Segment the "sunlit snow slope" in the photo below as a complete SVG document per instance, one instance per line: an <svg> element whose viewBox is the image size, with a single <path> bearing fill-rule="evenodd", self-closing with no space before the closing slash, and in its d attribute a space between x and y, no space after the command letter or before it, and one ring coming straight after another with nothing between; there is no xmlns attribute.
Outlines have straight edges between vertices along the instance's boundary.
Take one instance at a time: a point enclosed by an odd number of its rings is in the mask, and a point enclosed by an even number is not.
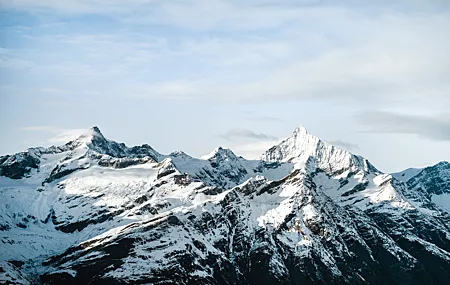
<svg viewBox="0 0 450 285"><path fill-rule="evenodd" d="M326 143L308 133L304 127L297 128L292 135L265 152L260 160L247 160L222 147L199 159L178 151L164 156L148 145L132 147L106 139L95 126L77 139L64 145L47 148L31 148L24 152L0 158L0 282L14 284L448 284L450 279L450 166L445 162L420 170L409 170L394 175L382 173L366 159Z"/></svg>

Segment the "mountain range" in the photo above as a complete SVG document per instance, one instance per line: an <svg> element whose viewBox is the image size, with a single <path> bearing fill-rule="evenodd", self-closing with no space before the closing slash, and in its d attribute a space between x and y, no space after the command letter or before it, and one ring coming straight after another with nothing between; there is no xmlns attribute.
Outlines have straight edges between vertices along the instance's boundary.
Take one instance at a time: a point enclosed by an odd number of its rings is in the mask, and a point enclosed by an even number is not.
<svg viewBox="0 0 450 285"><path fill-rule="evenodd" d="M23 152L0 157L0 283L7 284L293 284L450 284L450 163L444 162L421 169L408 169L399 173L383 173L366 159L320 140L300 125L291 136L266 151L259 160L247 160L220 146L205 157L195 158L181 151L163 155L148 145L130 147L106 138L97 127L91 128L78 138L60 146L30 148Z"/></svg>

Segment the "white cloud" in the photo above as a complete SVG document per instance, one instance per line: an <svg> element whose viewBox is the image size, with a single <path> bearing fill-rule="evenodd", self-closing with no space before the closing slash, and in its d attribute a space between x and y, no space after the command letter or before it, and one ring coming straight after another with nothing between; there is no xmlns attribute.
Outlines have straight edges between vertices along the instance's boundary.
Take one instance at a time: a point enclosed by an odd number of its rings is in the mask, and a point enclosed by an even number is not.
<svg viewBox="0 0 450 285"><path fill-rule="evenodd" d="M447 5L434 1L397 1L395 5L384 1L364 5L350 0L337 4L321 4L315 1L288 1L283 4L273 1L159 1L155 0L109 1L97 0L39 1L18 0L1 2L6 7L30 10L48 10L58 13L97 13L130 21L140 21L138 27L146 27L149 21L162 26L173 26L179 30L192 29L206 29L216 33L178 37L167 33L167 38L129 32L124 29L115 34L104 33L59 35L35 37L39 41L53 41L80 53L75 60L67 58L53 62L41 62L34 65L35 74L57 74L99 82L111 82L111 90L102 89L112 95L130 95L169 99L188 99L235 102L270 100L335 100L360 104L366 101L370 104L403 103L414 105L414 98L422 98L426 92L429 101L448 101L450 69L450 39L447 34L450 23L450 16ZM165 70L166 75L153 80L152 77L136 78L136 74L147 71L156 73L159 68ZM15 59L11 64L21 66L25 59ZM245 32L252 29L258 30L251 34ZM230 29L231 33L223 33L224 29Z"/></svg>
<svg viewBox="0 0 450 285"><path fill-rule="evenodd" d="M61 129L57 127L48 125L44 125L40 126L28 126L21 128L25 131L35 131L52 132L59 132Z"/></svg>
<svg viewBox="0 0 450 285"><path fill-rule="evenodd" d="M197 69L184 77L152 83L143 83L132 93L142 96L236 102L268 100L335 100L367 105L400 103L410 105L417 105L415 99L427 97L426 102L439 102L434 106L442 109L442 101L450 102L447 95L450 91L450 52L450 39L447 35L450 24L450 14L444 11L440 14L411 15L395 13L372 17L357 15L357 10L344 13L339 10L324 9L333 22L320 28L312 28L317 34L316 39L303 29L293 33L289 28L280 30L280 36L276 37L265 35L256 40L248 37L239 40L195 39L176 47L180 53L192 56L204 67L209 65L211 72L202 73ZM309 16L310 24L319 23L324 16L319 14L314 17ZM222 63L222 69L217 70L211 67ZM327 28L331 30L331 35L326 39ZM233 67L229 69L223 69L227 63ZM298 27L300 22L293 21L293 26ZM271 66L264 66L268 61Z"/></svg>
<svg viewBox="0 0 450 285"><path fill-rule="evenodd" d="M368 132L387 133L413 134L433 140L442 141L450 141L450 114L431 115L413 114L401 114L384 111L369 111L360 114L356 117L361 124L367 127Z"/></svg>
<svg viewBox="0 0 450 285"><path fill-rule="evenodd" d="M32 63L28 60L21 57L20 53L13 49L11 49L0 47L0 68L13 69L24 69L32 67Z"/></svg>
<svg viewBox="0 0 450 285"><path fill-rule="evenodd" d="M270 29L292 25L299 21L303 23L313 20L321 19L315 26L307 27L313 29L326 23L334 22L333 17L337 13L344 17L349 7L361 14L366 13L372 15L388 12L414 13L435 12L447 11L450 7L449 1L435 0L401 0L387 1L381 0L373 2L357 1L353 0L335 1L298 0L286 1L266 0L262 1L254 0L174 0L170 1L162 0L67 0L63 1L51 0L0 0L0 7L18 9L36 13L83 14L94 14L111 17L128 23L166 25L185 29L204 30L245 31L256 31L262 29Z"/></svg>
<svg viewBox="0 0 450 285"><path fill-rule="evenodd" d="M298 16L297 5L286 7L278 5L263 5L259 2L252 1L208 0L175 0L171 1L159 0L90 0L67 0L63 1L47 0L34 1L28 0L0 0L0 6L42 13L49 12L54 12L68 14L95 14L104 15L119 19L122 21L143 24L163 24L192 29L206 30L210 29L233 30L254 30L278 26ZM300 4L311 1L301 1Z"/></svg>
<svg viewBox="0 0 450 285"><path fill-rule="evenodd" d="M86 129L70 129L68 130L63 130L59 132L54 136L50 138L47 140L49 143L58 145L59 144L64 144L75 139L79 137L83 134L86 133Z"/></svg>
<svg viewBox="0 0 450 285"><path fill-rule="evenodd" d="M27 131L40 132L49 133L53 135L47 139L46 142L51 144L55 144L57 145L66 143L75 139L79 137L88 131L85 129L66 129L54 126L46 125L40 126L27 126L22 128L22 130Z"/></svg>
<svg viewBox="0 0 450 285"><path fill-rule="evenodd" d="M240 145L226 146L233 150L233 152L247 159L260 159L262 154L266 151L271 147L280 142L276 140L273 140L269 141L265 141L250 143Z"/></svg>
<svg viewBox="0 0 450 285"><path fill-rule="evenodd" d="M340 140L332 140L334 141L329 141L330 144L337 146L349 151L353 151L359 149L358 145L348 142Z"/></svg>
<svg viewBox="0 0 450 285"><path fill-rule="evenodd" d="M268 116L250 116L247 118L251 121L262 122L281 123L284 123L284 120L280 118L276 117Z"/></svg>
<svg viewBox="0 0 450 285"><path fill-rule="evenodd" d="M189 39L182 42L178 48L179 53L186 54L209 60L216 65L222 67L253 64L261 64L268 63L282 59L287 59L295 51L290 43L282 40L274 40L268 41L266 38L253 36L242 39L235 39L215 37L207 37L199 39Z"/></svg>
<svg viewBox="0 0 450 285"><path fill-rule="evenodd" d="M243 139L262 140L267 140L271 141L276 140L276 137L267 134L254 132L248 129L238 128L234 128L229 130L225 133L218 136L227 140L238 140Z"/></svg>
<svg viewBox="0 0 450 285"><path fill-rule="evenodd" d="M70 31L62 26L55 29L62 34L47 34L40 28L21 29L21 33L30 43L21 50L0 49L0 66L6 69L27 69L21 76L22 82L38 81L36 89L30 84L15 85L21 90L14 90L9 94L21 94L26 87L33 96L64 94L88 103L92 96L104 96L102 104L108 104L120 96L134 96L168 100L196 100L201 103L235 103L253 105L261 102L329 100L348 106L350 110L389 108L393 114L401 107L406 114L422 109L423 113L445 112L450 104L450 38L447 31L450 24L449 1L378 1L374 2L346 1L325 4L321 1L220 1L216 0L176 1L142 0L120 1L93 0L41 1L20 0L0 1L3 10L12 7L38 15L41 21L63 18L69 14L96 14L114 21L123 28L114 32L93 27L92 34L83 34L82 30ZM259 120L254 118L252 123L277 122L268 116ZM259 153L261 149L248 144L244 149ZM45 98L53 104L60 104L61 98ZM55 141L67 140L64 134L51 139ZM406 132L397 128L391 128L389 132ZM382 128L371 123L370 130ZM340 114L352 118L353 113ZM42 94L32 94L36 90Z"/></svg>

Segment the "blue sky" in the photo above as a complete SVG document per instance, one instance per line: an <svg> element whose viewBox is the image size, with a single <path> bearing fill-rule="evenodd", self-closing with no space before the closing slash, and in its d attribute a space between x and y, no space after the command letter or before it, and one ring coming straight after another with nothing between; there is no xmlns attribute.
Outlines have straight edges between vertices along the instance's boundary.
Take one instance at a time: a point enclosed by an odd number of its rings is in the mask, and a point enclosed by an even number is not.
<svg viewBox="0 0 450 285"><path fill-rule="evenodd" d="M295 1L151 0L69 0L63 1L0 0L0 154L13 153L32 146L59 144L86 128L97 125L107 137L133 145L147 143L163 153L181 149L194 156L201 156L221 144L244 156L255 157L279 139L287 136L301 123L313 134L368 158L383 171L398 171L410 166L419 167L450 159L450 31L450 5L448 1L358 1L354 0L334 1L299 0Z"/></svg>

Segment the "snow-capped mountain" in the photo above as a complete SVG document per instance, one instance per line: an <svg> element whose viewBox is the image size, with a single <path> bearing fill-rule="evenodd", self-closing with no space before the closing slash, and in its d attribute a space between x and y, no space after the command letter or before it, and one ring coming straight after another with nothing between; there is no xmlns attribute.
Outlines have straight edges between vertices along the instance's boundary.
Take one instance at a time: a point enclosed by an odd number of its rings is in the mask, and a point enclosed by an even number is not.
<svg viewBox="0 0 450 285"><path fill-rule="evenodd" d="M327 173L333 175L347 170L353 167L364 170L366 172L380 172L366 160L359 156L354 155L347 151L322 141L318 138L308 133L308 131L302 125L295 130L291 136L284 140L279 144L266 151L262 158L263 161L286 162L305 163L310 157L314 158L318 167Z"/></svg>
<svg viewBox="0 0 450 285"><path fill-rule="evenodd" d="M450 212L450 163L446 162L441 162L433 166L425 168L409 179L406 182L409 188L416 192L420 193L432 202L448 212Z"/></svg>
<svg viewBox="0 0 450 285"><path fill-rule="evenodd" d="M47 148L31 148L24 152L0 158L0 282L9 284L450 284L450 163L441 163L431 167L394 174L383 174L366 159L326 143L299 126L290 137L265 152L260 160L247 160L222 147L201 158L194 158L180 151L168 155L160 154L148 145L132 147L106 139L98 128L94 127L78 138L64 145Z"/></svg>

